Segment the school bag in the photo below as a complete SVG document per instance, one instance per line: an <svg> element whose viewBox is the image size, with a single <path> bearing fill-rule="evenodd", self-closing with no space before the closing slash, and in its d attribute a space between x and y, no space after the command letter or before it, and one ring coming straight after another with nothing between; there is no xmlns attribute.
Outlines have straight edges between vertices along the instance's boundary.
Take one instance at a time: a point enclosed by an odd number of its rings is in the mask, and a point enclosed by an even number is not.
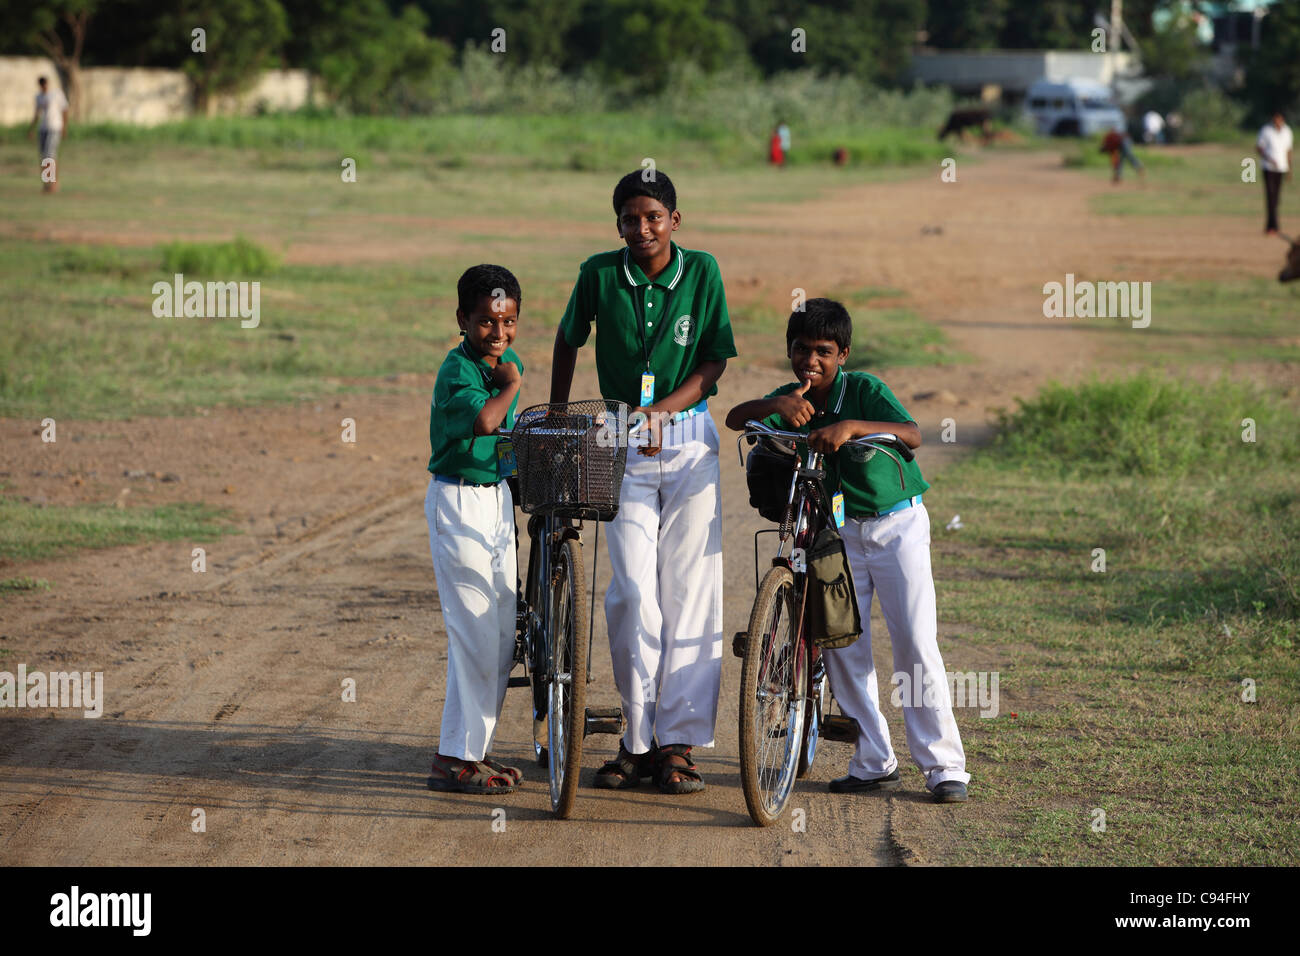
<svg viewBox="0 0 1300 956"><path fill-rule="evenodd" d="M845 546L842 538L834 527L828 525L818 533L806 554L808 587L806 612L810 638L820 647L837 649L849 646L857 640L862 631L860 612Z"/></svg>

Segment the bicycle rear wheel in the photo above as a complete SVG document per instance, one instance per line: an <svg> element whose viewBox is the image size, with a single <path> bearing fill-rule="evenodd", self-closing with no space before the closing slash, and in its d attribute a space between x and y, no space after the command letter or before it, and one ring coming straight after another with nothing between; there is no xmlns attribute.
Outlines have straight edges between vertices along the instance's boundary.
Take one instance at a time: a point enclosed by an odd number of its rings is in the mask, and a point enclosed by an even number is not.
<svg viewBox="0 0 1300 956"><path fill-rule="evenodd" d="M807 670L797 659L798 624L793 573L786 567L773 567L760 585L750 619L742 671L740 711L740 762L742 787L750 815L759 826L768 826L782 815L794 784L800 757L805 701L799 675Z"/></svg>
<svg viewBox="0 0 1300 956"><path fill-rule="evenodd" d="M553 811L562 820L570 815L578 787L585 722L585 697L588 615L581 548L576 540L566 539L556 551L551 576L547 645L550 650L547 683L550 797Z"/></svg>

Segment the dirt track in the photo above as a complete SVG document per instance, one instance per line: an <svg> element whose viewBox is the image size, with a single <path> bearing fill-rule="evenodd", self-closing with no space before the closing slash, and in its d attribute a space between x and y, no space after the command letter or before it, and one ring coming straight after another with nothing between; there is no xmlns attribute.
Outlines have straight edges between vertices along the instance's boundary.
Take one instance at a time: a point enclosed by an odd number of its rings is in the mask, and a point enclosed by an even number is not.
<svg viewBox="0 0 1300 956"><path fill-rule="evenodd" d="M667 798L648 788L615 794L584 787L571 822L551 820L543 773L526 763L531 732L526 691L510 691L496 752L527 769L523 791L501 798L431 795L423 786L441 709L446 660L423 517L430 375L397 382L397 393L290 407L215 412L205 418L60 423L58 444L42 445L27 421L0 421L7 476L15 493L58 502L111 499L123 488L149 502L202 499L235 508L246 533L209 543L207 573L192 573L189 542L132 547L2 570L54 581L55 590L7 597L0 603L3 669L104 671L107 704L99 721L60 712L7 711L0 737L0 862L7 864L730 864L942 862L948 814L1002 812L979 801L980 754L968 753L973 802L963 807L933 807L909 761L897 712L889 713L905 787L890 797L848 798L827 794L824 781L845 771L848 747L827 744L791 804L807 811L807 833L752 827L741 796L735 745L739 661L726 656L716 749L696 752L709 790L693 797ZM716 254L729 284L776 309L789 308L789 288L888 286L907 291L918 311L939 322L974 362L956 367L900 370L886 377L924 429L921 466L931 477L985 433L986 412L1054 376L1073 377L1094 366L1095 336L1085 324L1042 319L1042 282L1123 265L1146 276L1213 271L1268 275L1252 225L1200 227L1196 220L1099 219L1087 213L1087 197L1109 186L1062 170L1050 155L1008 153L963 166L957 184L926 181L856 187L791 211L783 237L723 231L697 243ZM743 627L753 595L751 515L733 446L723 437L727 634ZM715 409L773 387L775 362L727 372ZM590 704L616 703L599 611ZM948 669L975 667L959 639L945 638L940 586L941 644ZM612 737L589 738L584 781L617 746ZM549 370L532 363L524 404L544 399ZM180 483L118 477L128 470L178 473ZM876 617L878 668L892 672L885 631ZM938 422L957 418L959 444L938 443ZM596 394L589 354L573 394ZM358 445L339 442L339 419L358 421ZM341 681L356 679L356 703L341 702ZM493 833L490 813L505 807L506 832ZM192 809L206 812L206 833L191 832ZM608 239L593 225L592 249Z"/></svg>

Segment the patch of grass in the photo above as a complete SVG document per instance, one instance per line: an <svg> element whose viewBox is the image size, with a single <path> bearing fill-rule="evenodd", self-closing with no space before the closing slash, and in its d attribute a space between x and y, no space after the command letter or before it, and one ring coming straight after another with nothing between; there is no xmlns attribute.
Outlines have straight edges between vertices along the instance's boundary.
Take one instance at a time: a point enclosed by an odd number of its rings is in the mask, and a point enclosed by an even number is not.
<svg viewBox="0 0 1300 956"><path fill-rule="evenodd" d="M262 276L274 273L280 267L277 257L260 245L239 235L230 242L205 243L178 241L161 246L161 267L164 272L213 277L242 276Z"/></svg>
<svg viewBox="0 0 1300 956"><path fill-rule="evenodd" d="M1257 218L1262 229L1264 214L1262 176L1256 168L1254 182L1243 182L1243 160L1257 160L1252 139L1242 137L1235 146L1209 145L1176 148L1178 152L1165 152L1159 147L1137 147L1135 151L1147 170L1144 180L1139 181L1135 172L1127 165L1124 171L1124 185L1090 200L1090 208L1099 214L1129 216L1228 216ZM1081 143L1077 152L1066 155L1066 164L1099 179L1110 178L1109 157L1098 152L1095 143ZM1285 221L1300 218L1300 199L1294 189L1283 188L1279 214Z"/></svg>
<svg viewBox="0 0 1300 956"><path fill-rule="evenodd" d="M955 652L945 651L945 664L961 670L962 655L976 652L1001 674L1001 717L961 722L977 797L1015 811L958 820L953 862L1181 865L1295 863L1300 842L1300 662L1294 653L1300 609L1300 490L1293 479L1300 438L1297 411L1228 381L1204 387L1147 376L1048 389L1004 418L994 444L938 475L926 497L938 530L945 515L961 513L963 529L935 532L934 551L941 620L962 632ZM1275 433L1273 447L1242 442L1234 403L1251 400ZM1090 829L1097 807L1106 812L1106 832Z"/></svg>
<svg viewBox="0 0 1300 956"><path fill-rule="evenodd" d="M843 302L853 318L853 342L847 367L853 369L871 369L906 366L958 363L969 358L952 346L945 332L937 326L925 320L907 307L889 302L900 292L886 289L865 288L841 293L833 293L829 296Z"/></svg>
<svg viewBox="0 0 1300 956"><path fill-rule="evenodd" d="M1224 362L1255 360L1275 362L1300 362L1300 337L1297 333L1296 316L1300 315L1300 284L1281 285L1274 279L1247 278L1208 281L1164 280L1152 281L1152 319L1149 328L1129 331L1122 328L1117 357L1132 363L1157 360L1162 364L1181 365L1190 362L1212 362L1221 366ZM1273 252L1278 270L1284 265L1286 247L1280 242L1260 248L1261 253Z"/></svg>
<svg viewBox="0 0 1300 956"><path fill-rule="evenodd" d="M17 577L0 580L0 593L37 590L50 591L52 587L49 581L42 579L37 579L29 577Z"/></svg>
<svg viewBox="0 0 1300 956"><path fill-rule="evenodd" d="M1295 464L1300 458L1300 430L1293 411L1256 386L1224 378L1206 386L1150 372L1123 378L1096 379L1074 386L1048 384L1032 399L1020 401L1017 412L1004 413L990 453L1011 466L1068 475L1140 476L1161 481L1176 481L1192 473L1206 475L1236 469L1258 470ZM1270 441L1243 442L1243 418L1253 418L1258 432L1272 436Z"/></svg>
<svg viewBox="0 0 1300 956"><path fill-rule="evenodd" d="M165 148L255 150L267 166L294 171L317 165L330 167L337 182L342 156L356 159L359 183L365 167L379 162L396 167L598 171L621 174L637 166L651 143L657 165L665 169L760 168L767 162L766 135L771 126L738 129L734 116L729 122L660 110L598 111L545 115L450 115L404 118L363 116L327 117L305 114L283 114L254 117L196 118L150 127L95 123L79 127L78 142L112 145L140 152ZM851 163L867 165L916 165L948 154L934 140L933 128L891 123L815 123L792 153L791 162L829 165L834 147L847 146ZM24 127L0 128L0 143L25 146Z"/></svg>
<svg viewBox="0 0 1300 956"><path fill-rule="evenodd" d="M27 561L46 558L84 548L103 548L156 540L207 540L239 530L228 525L228 511L201 504L183 503L147 508L118 508L110 504L63 506L37 506L11 498L0 497L0 558Z"/></svg>

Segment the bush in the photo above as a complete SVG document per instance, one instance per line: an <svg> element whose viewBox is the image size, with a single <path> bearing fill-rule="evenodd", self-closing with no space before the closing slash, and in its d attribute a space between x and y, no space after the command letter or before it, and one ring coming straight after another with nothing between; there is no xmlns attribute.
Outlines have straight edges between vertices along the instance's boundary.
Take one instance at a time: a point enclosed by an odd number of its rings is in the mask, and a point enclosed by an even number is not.
<svg viewBox="0 0 1300 956"><path fill-rule="evenodd" d="M1217 88L1207 87L1189 93L1183 100L1180 111L1183 117L1181 140L1188 142L1204 142L1208 141L1236 143L1241 140L1241 130L1246 111L1245 107L1230 98Z"/></svg>
<svg viewBox="0 0 1300 956"><path fill-rule="evenodd" d="M1224 378L1206 386L1144 372L1128 379L1094 380L1075 386L1049 384L1012 414L1002 413L993 446L1002 462L1066 474L1101 475L1139 475L1174 479L1188 474L1258 467L1264 461L1293 463L1300 459L1300 431L1295 414L1258 389ZM1242 419L1253 418L1260 440L1254 445L1242 442ZM1242 448L1256 460L1248 465L1241 462Z"/></svg>
<svg viewBox="0 0 1300 956"><path fill-rule="evenodd" d="M163 272L224 277L234 275L265 275L273 272L280 266L277 257L260 245L239 235L233 241L218 243L196 243L180 241L165 244L160 248Z"/></svg>

